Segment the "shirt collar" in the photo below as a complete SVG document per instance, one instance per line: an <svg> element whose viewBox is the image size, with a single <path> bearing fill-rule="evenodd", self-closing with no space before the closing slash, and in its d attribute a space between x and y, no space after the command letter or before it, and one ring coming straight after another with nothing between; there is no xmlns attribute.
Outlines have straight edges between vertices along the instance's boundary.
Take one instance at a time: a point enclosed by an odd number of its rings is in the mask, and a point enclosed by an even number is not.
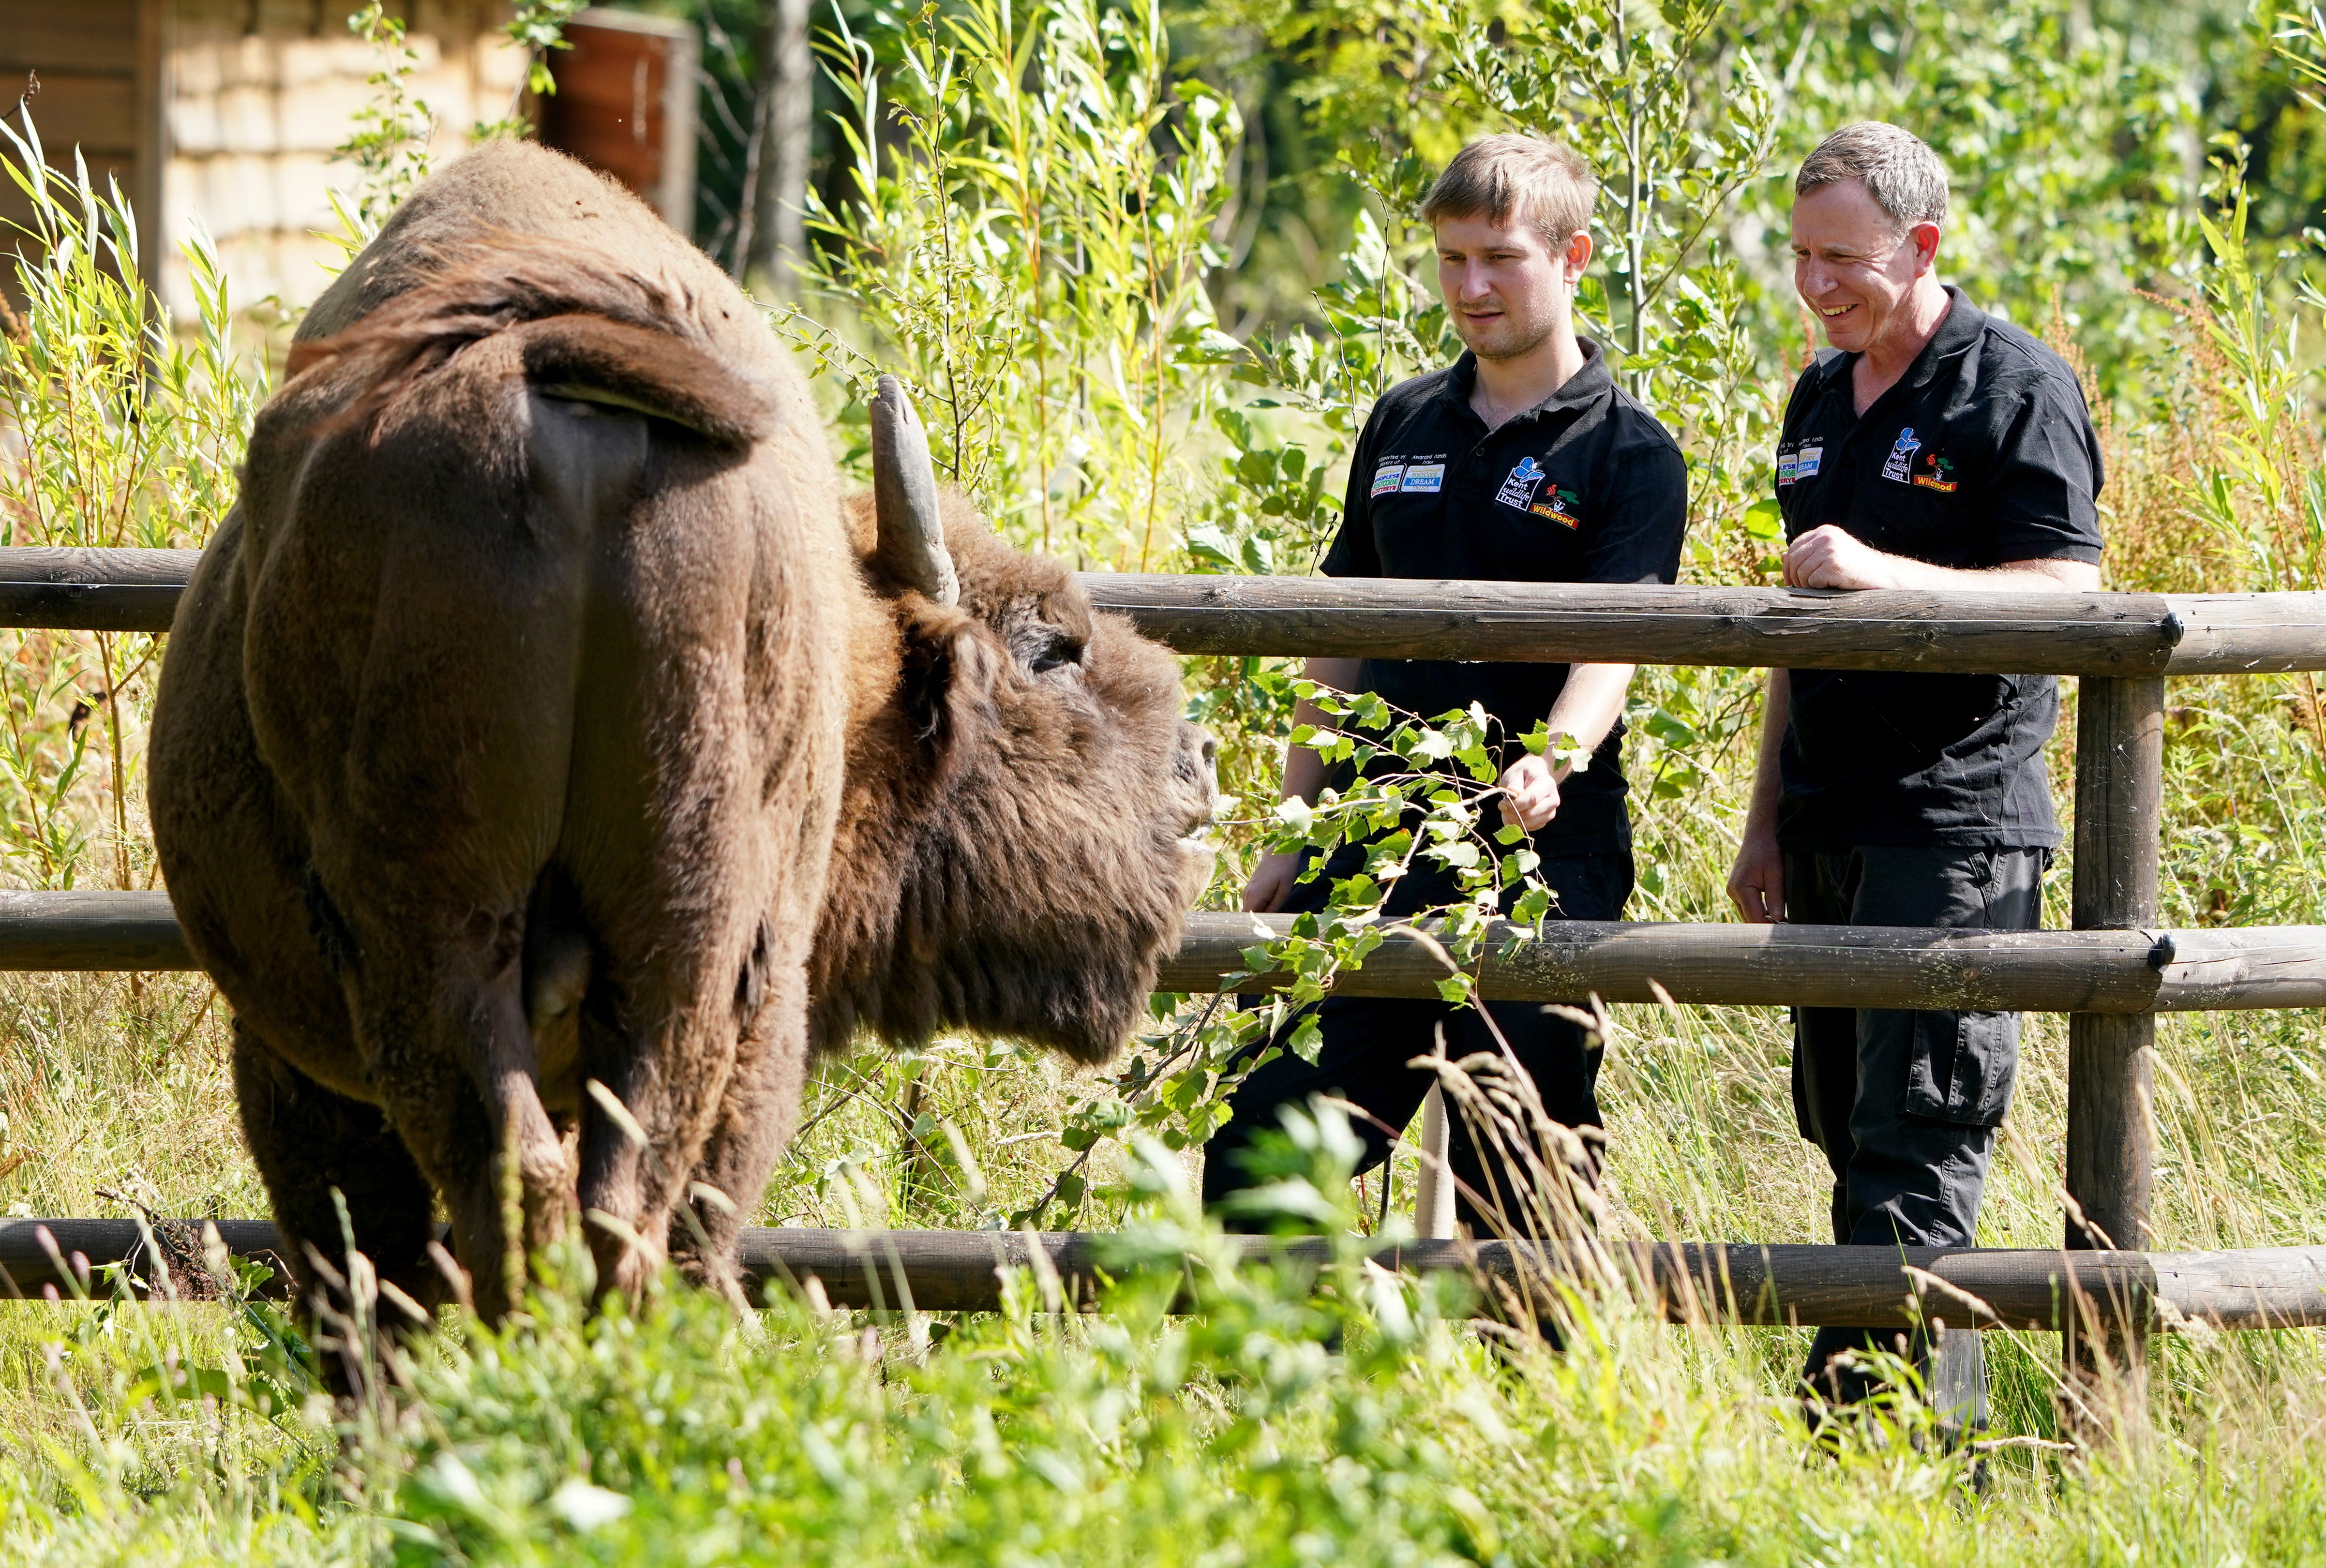
<svg viewBox="0 0 2326 1568"><path fill-rule="evenodd" d="M1592 339L1578 336L1577 340L1584 364L1549 396L1496 427L1496 434L1523 421L1546 413L1585 407L1607 395L1614 387L1602 348ZM1476 384L1476 357L1466 348L1450 368L1443 396L1475 421L1478 417L1470 404Z"/></svg>
<svg viewBox="0 0 2326 1568"><path fill-rule="evenodd" d="M1988 319L1953 285L1944 285L1950 308L1903 379L1917 388L1929 383L1936 375L1940 363L1962 356L1983 333Z"/></svg>
<svg viewBox="0 0 2326 1568"><path fill-rule="evenodd" d="M1988 318L1962 294L1958 286L1943 285L1950 304L1933 336L1925 343L1898 385L1918 389L1928 385L1936 376L1940 365L1965 353L1986 329ZM1835 354L1823 364L1823 390L1847 389L1849 375L1860 357L1855 352Z"/></svg>

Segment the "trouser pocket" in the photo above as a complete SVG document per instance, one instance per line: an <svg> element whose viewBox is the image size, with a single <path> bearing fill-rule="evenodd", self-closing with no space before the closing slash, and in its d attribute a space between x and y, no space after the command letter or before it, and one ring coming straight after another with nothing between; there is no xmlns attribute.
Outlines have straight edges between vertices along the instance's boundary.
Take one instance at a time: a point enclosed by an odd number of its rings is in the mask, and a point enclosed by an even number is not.
<svg viewBox="0 0 2326 1568"><path fill-rule="evenodd" d="M1913 1014L1912 1047L1903 1109L1910 1115L1969 1126L1994 1127L2003 1120L2014 1083L2021 1024L2018 1014L2000 1012L1928 1012Z"/></svg>

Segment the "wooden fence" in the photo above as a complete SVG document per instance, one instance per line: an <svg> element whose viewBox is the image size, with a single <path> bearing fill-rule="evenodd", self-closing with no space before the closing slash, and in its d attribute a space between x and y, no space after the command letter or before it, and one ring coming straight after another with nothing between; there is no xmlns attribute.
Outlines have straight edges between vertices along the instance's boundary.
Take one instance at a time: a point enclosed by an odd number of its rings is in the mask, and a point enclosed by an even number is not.
<svg viewBox="0 0 2326 1568"><path fill-rule="evenodd" d="M2059 1010L2070 1014L2066 1217L2062 1253L1952 1252L1934 1273L1894 1249L1660 1244L1645 1252L1673 1258L1670 1278L1699 1280L1692 1302L1747 1321L1879 1322L1913 1294L1903 1282L1963 1274L2010 1303L1980 1322L2043 1322L2069 1331L2072 1360L2136 1352L2148 1326L2199 1317L2233 1327L2326 1322L2326 1248L2146 1256L2152 1148L2148 1111L2155 1016L2159 1011L2326 1006L2326 927L2156 930L2164 677L2326 669L2326 595L1824 592L1783 589L1090 574L1082 579L1095 602L1185 654L1413 657L2067 674L2079 677L2071 932L2024 932L1637 923L1553 924L1540 939L1505 929L1491 943L1483 984L1488 997L1651 1000L1658 987L1679 1002ZM0 625L118 631L166 631L192 552L0 551ZM154 969L192 967L163 895L17 893L0 896L0 969ZM1161 982L1169 990L1216 989L1256 936L1252 916L1199 914ZM1431 995L1437 970L1419 942L1393 940L1342 983L1354 995ZM940 1276L991 1274L986 1239L918 1242ZM796 1232L764 1232L766 1258L805 1275L830 1263ZM2041 1303L2104 1277L2115 1306L2075 1322ZM943 1299L986 1299L957 1278Z"/></svg>

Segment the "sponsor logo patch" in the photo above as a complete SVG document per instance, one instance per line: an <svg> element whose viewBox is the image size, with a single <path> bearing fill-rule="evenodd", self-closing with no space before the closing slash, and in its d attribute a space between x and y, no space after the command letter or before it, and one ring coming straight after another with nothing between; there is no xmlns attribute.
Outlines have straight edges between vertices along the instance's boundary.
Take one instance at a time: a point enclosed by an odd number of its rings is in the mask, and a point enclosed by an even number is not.
<svg viewBox="0 0 2326 1568"><path fill-rule="evenodd" d="M1937 452L1926 452L1912 477L1912 485L1945 493L1951 493L1958 488L1959 481L1955 478L1952 462Z"/></svg>
<svg viewBox="0 0 2326 1568"><path fill-rule="evenodd" d="M1398 488L1402 493L1437 493L1440 491L1446 465L1443 460L1430 463L1413 463L1407 466Z"/></svg>
<svg viewBox="0 0 2326 1568"><path fill-rule="evenodd" d="M1921 450L1922 444L1916 437L1912 429L1909 427L1902 430L1885 461L1881 474L1884 478L1902 483L1909 483L1915 453Z"/></svg>
<svg viewBox="0 0 2326 1568"><path fill-rule="evenodd" d="M1796 482L1798 467L1798 451L1791 448L1780 449L1777 460L1776 481L1779 487L1784 487Z"/></svg>
<svg viewBox="0 0 2326 1568"><path fill-rule="evenodd" d="M1380 462L1371 486L1370 496L1375 497L1397 491L1406 472L1406 464L1402 459L1389 459Z"/></svg>
<svg viewBox="0 0 2326 1568"><path fill-rule="evenodd" d="M1796 480L1804 480L1814 477L1819 473L1821 463L1822 446L1820 442L1803 444L1797 455L1795 476Z"/></svg>
<svg viewBox="0 0 2326 1568"><path fill-rule="evenodd" d="M1546 478L1545 471L1531 455L1523 458L1508 474L1496 496L1497 504L1522 510L1527 510L1536 487Z"/></svg>
<svg viewBox="0 0 2326 1568"><path fill-rule="evenodd" d="M1579 528L1579 497L1576 492L1554 486L1548 489L1540 500L1537 501L1528 509L1534 515L1547 518L1568 529Z"/></svg>

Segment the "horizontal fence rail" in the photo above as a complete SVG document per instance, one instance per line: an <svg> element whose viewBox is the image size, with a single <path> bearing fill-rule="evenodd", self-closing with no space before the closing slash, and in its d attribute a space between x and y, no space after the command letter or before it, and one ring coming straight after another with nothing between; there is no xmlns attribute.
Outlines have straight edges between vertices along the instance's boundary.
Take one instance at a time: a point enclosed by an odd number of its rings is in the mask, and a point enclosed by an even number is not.
<svg viewBox="0 0 2326 1568"><path fill-rule="evenodd" d="M1524 583L1092 573L1080 579L1098 608L1130 613L1143 632L1184 654L1311 655L1516 662L1587 662L2124 676L2326 669L2326 593L2160 595L2098 592L1850 591L1686 586Z"/></svg>
<svg viewBox="0 0 2326 1568"><path fill-rule="evenodd" d="M1143 632L1186 654L1279 654L1562 663L1569 661L2123 676L2326 670L2326 593L2191 595L1803 590L1784 589L1087 573L1079 578L1098 607L1129 614ZM0 626L165 632L199 552L188 551L0 549Z"/></svg>
<svg viewBox="0 0 2326 1568"><path fill-rule="evenodd" d="M200 969L164 892L0 892L0 971L154 971Z"/></svg>
<svg viewBox="0 0 2326 1568"><path fill-rule="evenodd" d="M170 627L175 608L200 553L197 551L140 549L79 549L0 547L0 626L114 632L166 632Z"/></svg>
<svg viewBox="0 0 2326 1568"><path fill-rule="evenodd" d="M2188 1253L1622 1242L1601 1254L1594 1267L1650 1291L1659 1312L1672 1322L1906 1327L1926 1315L1956 1326L2046 1331L2079 1320L2173 1330L2195 1323L2228 1330L2326 1325L2326 1247ZM1000 1269L1033 1267L1056 1277L1062 1304L1093 1305L1116 1239L1091 1233L871 1231L749 1228L742 1234L740 1266L750 1285L818 1281L830 1305L857 1310L993 1311L1002 1305ZM72 1276L88 1274L99 1292L107 1284L91 1271L118 1263L151 1290L159 1275L145 1237L154 1233L180 1296L209 1295L200 1221L165 1220L147 1231L127 1220L51 1219L0 1221L0 1294L70 1294ZM1463 1271L1520 1291L1570 1268L1558 1254L1517 1243L1418 1240L1375 1251L1376 1262L1411 1273ZM284 1287L276 1229L269 1220L213 1220L228 1252L275 1262L274 1294ZM1325 1239L1234 1239L1239 1257L1321 1264L1332 1255Z"/></svg>
<svg viewBox="0 0 2326 1568"><path fill-rule="evenodd" d="M1715 923L1547 922L1540 934L1497 922L1484 943L1480 988L1488 999L1642 1002L1721 1005L1788 1005L2132 1014L2326 1007L2326 927L2140 932L1992 932L1977 930ZM0 893L0 971L196 970L198 966L163 892ZM1287 934L1293 917L1204 913L1191 915L1183 942L1158 976L1159 992L1213 992L1246 969L1242 951ZM1433 942L1394 926L1361 967L1338 976L1335 990L1360 997L1433 997L1447 970ZM1262 991L1283 976L1233 981L1240 990Z"/></svg>
<svg viewBox="0 0 2326 1568"><path fill-rule="evenodd" d="M1712 1004L2113 1013L2326 1007L2326 926L2241 930L2001 932L1958 929L1547 921L1540 931L1494 922L1484 944L1479 988L1487 999L1643 1002ZM1242 951L1288 934L1293 916L1198 914L1157 981L1158 991L1214 991L1245 966ZM1436 942L1393 926L1360 969L1336 977L1336 992L1364 997L1430 997L1449 971ZM1235 982L1237 989L1263 989L1270 977Z"/></svg>

